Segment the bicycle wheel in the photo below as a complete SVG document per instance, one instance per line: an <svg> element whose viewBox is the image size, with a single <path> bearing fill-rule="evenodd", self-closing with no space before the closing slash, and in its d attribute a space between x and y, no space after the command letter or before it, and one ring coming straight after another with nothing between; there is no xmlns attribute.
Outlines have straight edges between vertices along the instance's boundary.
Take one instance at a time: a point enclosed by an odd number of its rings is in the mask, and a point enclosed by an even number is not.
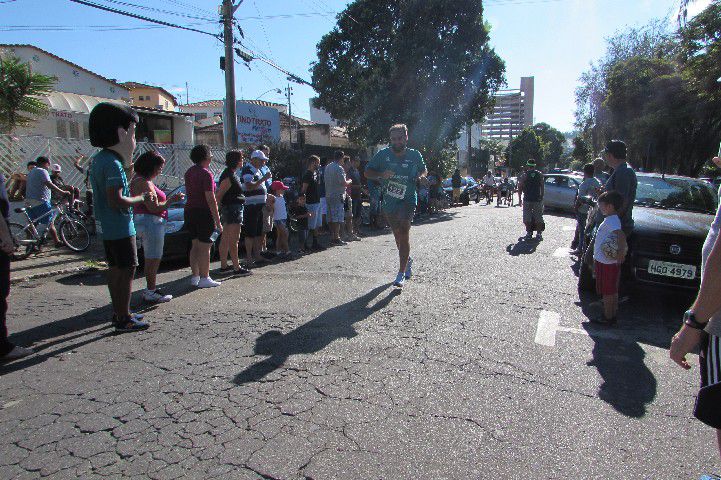
<svg viewBox="0 0 721 480"><path fill-rule="evenodd" d="M10 256L12 260L22 260L27 258L32 252L35 241L30 231L21 225L19 224L10 222L9 227L12 238L15 245L15 252Z"/></svg>
<svg viewBox="0 0 721 480"><path fill-rule="evenodd" d="M60 237L65 245L72 250L78 252L86 250L90 245L90 235L86 227L82 223L75 220L66 219L60 223L59 233Z"/></svg>

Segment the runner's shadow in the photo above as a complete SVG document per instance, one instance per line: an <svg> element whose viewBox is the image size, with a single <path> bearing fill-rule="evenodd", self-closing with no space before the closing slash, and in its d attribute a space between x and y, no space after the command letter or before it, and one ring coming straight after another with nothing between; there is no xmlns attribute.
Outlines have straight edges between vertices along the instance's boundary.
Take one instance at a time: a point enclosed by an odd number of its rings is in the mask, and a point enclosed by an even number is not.
<svg viewBox="0 0 721 480"><path fill-rule="evenodd" d="M518 256L522 255L533 254L536 250L538 246L539 242L535 241L519 241L515 244L509 244L506 248L507 253L512 256Z"/></svg>
<svg viewBox="0 0 721 480"><path fill-rule="evenodd" d="M366 294L351 301L327 310L312 320L285 334L275 329L264 333L257 338L254 353L258 355L264 355L269 357L251 365L237 375L232 382L241 385L258 381L282 366L291 355L315 353L323 349L336 339L354 337L357 333L353 325L368 318L371 314L385 308L401 291L394 289L390 291L373 305L368 305L390 286L389 284L377 287Z"/></svg>

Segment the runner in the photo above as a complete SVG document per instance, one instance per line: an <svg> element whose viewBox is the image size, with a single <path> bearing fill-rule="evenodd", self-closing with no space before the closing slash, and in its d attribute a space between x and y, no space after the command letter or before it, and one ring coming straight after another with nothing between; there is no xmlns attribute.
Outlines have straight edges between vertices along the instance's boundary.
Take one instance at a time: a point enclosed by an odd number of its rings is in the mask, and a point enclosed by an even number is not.
<svg viewBox="0 0 721 480"><path fill-rule="evenodd" d="M383 194L383 199L381 207L393 232L399 253L399 270L393 285L397 287L403 287L406 279L410 279L412 275L412 260L410 256L410 244L409 233L417 202L416 181L421 177L425 177L427 173L426 166L419 151L407 148L408 136L407 126L403 124L396 124L389 129L390 141L390 147L380 150L369 163L365 170L366 177L370 180L376 179L381 181Z"/></svg>

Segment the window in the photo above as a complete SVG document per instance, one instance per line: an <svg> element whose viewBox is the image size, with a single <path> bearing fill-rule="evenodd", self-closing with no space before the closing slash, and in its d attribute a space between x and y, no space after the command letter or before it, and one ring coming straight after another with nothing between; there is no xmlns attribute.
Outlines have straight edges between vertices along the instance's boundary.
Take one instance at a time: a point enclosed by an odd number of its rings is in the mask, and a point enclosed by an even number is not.
<svg viewBox="0 0 721 480"><path fill-rule="evenodd" d="M57 132L57 136L61 138L68 138L67 129L67 122L64 120L58 119L56 122Z"/></svg>
<svg viewBox="0 0 721 480"><path fill-rule="evenodd" d="M79 125L77 121L70 121L69 124L69 137L72 138L76 139L80 138L79 127Z"/></svg>
<svg viewBox="0 0 721 480"><path fill-rule="evenodd" d="M83 138L88 139L89 139L89 125L88 121L84 121L86 122L83 122Z"/></svg>

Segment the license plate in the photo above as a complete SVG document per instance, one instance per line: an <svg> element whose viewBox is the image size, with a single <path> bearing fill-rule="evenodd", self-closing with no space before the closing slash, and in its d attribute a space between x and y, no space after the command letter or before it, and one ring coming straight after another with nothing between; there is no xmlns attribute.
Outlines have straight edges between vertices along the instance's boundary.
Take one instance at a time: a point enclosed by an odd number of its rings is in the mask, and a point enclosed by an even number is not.
<svg viewBox="0 0 721 480"><path fill-rule="evenodd" d="M658 275L677 278L694 279L696 275L696 266L653 260L649 261L648 273Z"/></svg>

